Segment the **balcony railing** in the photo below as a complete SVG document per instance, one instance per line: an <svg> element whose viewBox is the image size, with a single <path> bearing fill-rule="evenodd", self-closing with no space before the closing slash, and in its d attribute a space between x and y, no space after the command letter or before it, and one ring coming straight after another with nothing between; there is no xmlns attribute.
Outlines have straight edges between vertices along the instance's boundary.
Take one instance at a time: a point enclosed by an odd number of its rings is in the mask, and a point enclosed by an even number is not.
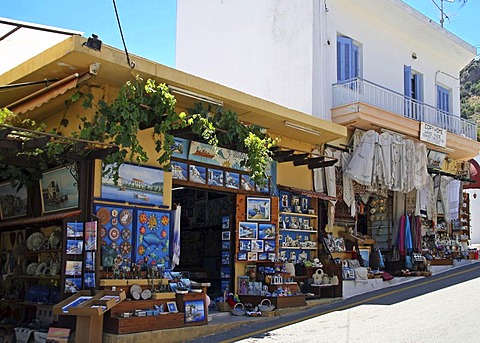
<svg viewBox="0 0 480 343"><path fill-rule="evenodd" d="M333 85L333 108L359 102L371 105L407 118L427 123L445 129L450 132L473 140L477 140L477 124L474 122L438 109L434 107L407 97L401 94L385 88L368 81L358 78L357 78L338 83Z"/></svg>

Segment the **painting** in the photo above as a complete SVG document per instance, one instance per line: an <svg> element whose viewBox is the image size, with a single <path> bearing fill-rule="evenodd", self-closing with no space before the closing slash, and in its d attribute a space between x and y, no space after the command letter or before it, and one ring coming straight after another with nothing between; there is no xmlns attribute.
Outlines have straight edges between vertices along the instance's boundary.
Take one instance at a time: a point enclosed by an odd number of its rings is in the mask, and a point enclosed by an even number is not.
<svg viewBox="0 0 480 343"><path fill-rule="evenodd" d="M222 234L222 240L226 241L230 240L230 231L223 231Z"/></svg>
<svg viewBox="0 0 480 343"><path fill-rule="evenodd" d="M247 256L248 261L255 261L259 260L257 258L257 253L255 252L249 252L248 251Z"/></svg>
<svg viewBox="0 0 480 343"><path fill-rule="evenodd" d="M221 268L221 278L230 278L230 268L228 267L225 267Z"/></svg>
<svg viewBox="0 0 480 343"><path fill-rule="evenodd" d="M275 224L268 223L268 224L265 223L261 224L263 223L259 224L258 234L258 238L261 239L274 239L275 237L275 233L276 227L275 229Z"/></svg>
<svg viewBox="0 0 480 343"><path fill-rule="evenodd" d="M203 299L201 300L196 300L186 301L184 302L185 318L185 323L198 322L202 322L206 320L205 311L205 303Z"/></svg>
<svg viewBox="0 0 480 343"><path fill-rule="evenodd" d="M90 272L96 271L95 270L95 252L89 251L88 250L85 254L85 271Z"/></svg>
<svg viewBox="0 0 480 343"><path fill-rule="evenodd" d="M82 272L82 261L66 261L65 274L69 276L80 276Z"/></svg>
<svg viewBox="0 0 480 343"><path fill-rule="evenodd" d="M85 225L85 250L88 251L95 251L97 246L97 224L96 220L91 222L86 222Z"/></svg>
<svg viewBox="0 0 480 343"><path fill-rule="evenodd" d="M266 261L268 258L268 253L264 252L260 253L258 255L258 260L261 261Z"/></svg>
<svg viewBox="0 0 480 343"><path fill-rule="evenodd" d="M231 228L230 227L230 217L228 216L223 216L222 219L222 228L223 230Z"/></svg>
<svg viewBox="0 0 480 343"><path fill-rule="evenodd" d="M222 244L222 250L230 250L230 241L223 241Z"/></svg>
<svg viewBox="0 0 480 343"><path fill-rule="evenodd" d="M75 172L73 165L68 166L56 169L43 173L40 183L41 196L42 202L42 209L43 213L47 213L69 209L78 208L78 182L74 176Z"/></svg>
<svg viewBox="0 0 480 343"><path fill-rule="evenodd" d="M239 189L240 187L240 174L238 173L231 172L225 171L225 187L233 189Z"/></svg>
<svg viewBox="0 0 480 343"><path fill-rule="evenodd" d="M66 248L66 254L69 255L75 255L82 254L83 252L83 240L79 240L67 239Z"/></svg>
<svg viewBox="0 0 480 343"><path fill-rule="evenodd" d="M91 272L87 272L89 273L85 273L84 281L85 287L86 288L94 288L96 287L95 278L95 273Z"/></svg>
<svg viewBox="0 0 480 343"><path fill-rule="evenodd" d="M170 301L172 302L167 302L167 304L168 312L175 313L179 312L178 311L178 309L175 301Z"/></svg>
<svg viewBox="0 0 480 343"><path fill-rule="evenodd" d="M363 258L364 262L364 264L363 266L367 268L369 267L370 251L370 247L359 247L358 250L359 255Z"/></svg>
<svg viewBox="0 0 480 343"><path fill-rule="evenodd" d="M157 205L160 206L164 204L164 171L160 169L145 166L141 166L125 163L120 166L118 184L115 185L112 172L102 176L101 198L110 200L133 203ZM106 166L107 170L110 167Z"/></svg>
<svg viewBox="0 0 480 343"><path fill-rule="evenodd" d="M172 147L171 146L172 157L176 157L184 159L187 159L188 157L189 144L189 140L177 137L174 137L174 143Z"/></svg>
<svg viewBox="0 0 480 343"><path fill-rule="evenodd" d="M206 169L207 168L194 165L189 165L189 181L196 183L203 184L207 183L206 182Z"/></svg>
<svg viewBox="0 0 480 343"><path fill-rule="evenodd" d="M123 254L127 255L133 250L135 250L135 262L140 265L147 263L151 265L163 264L168 269L170 265L170 229L171 213L167 211L160 211L138 210L136 227L135 242L136 251L134 247L133 249L130 245L125 246L119 245L119 249ZM124 236L122 231L121 236Z"/></svg>
<svg viewBox="0 0 480 343"><path fill-rule="evenodd" d="M264 221L270 221L271 199L267 198L247 197L247 220Z"/></svg>
<svg viewBox="0 0 480 343"><path fill-rule="evenodd" d="M230 263L230 253L228 252L222 252L222 264L227 265L231 264Z"/></svg>
<svg viewBox="0 0 480 343"><path fill-rule="evenodd" d="M251 251L251 240L240 240L239 243L239 250L242 251Z"/></svg>
<svg viewBox="0 0 480 343"><path fill-rule="evenodd" d="M254 182L249 175L243 174L241 176L241 188L242 190L254 192L256 190L255 188L255 184Z"/></svg>
<svg viewBox="0 0 480 343"><path fill-rule="evenodd" d="M27 216L27 188L24 186L17 191L17 187L11 186L13 185L9 182L0 185L0 212L2 219L8 219L18 217Z"/></svg>
<svg viewBox="0 0 480 343"><path fill-rule="evenodd" d="M223 187L224 185L224 181L223 170L213 169L214 168L209 168L208 171L208 185L215 186Z"/></svg>
<svg viewBox="0 0 480 343"><path fill-rule="evenodd" d="M245 222L240 222L239 225L239 239L257 239L258 224L257 223Z"/></svg>
<svg viewBox="0 0 480 343"><path fill-rule="evenodd" d="M188 167L187 163L180 162L171 160L171 165L172 179L180 180L184 180L184 181L188 180Z"/></svg>
<svg viewBox="0 0 480 343"><path fill-rule="evenodd" d="M237 259L239 261L246 261L247 259L247 252L238 252Z"/></svg>
<svg viewBox="0 0 480 343"><path fill-rule="evenodd" d="M79 238L83 237L83 232L84 226L83 222L67 222L67 237L72 238Z"/></svg>
<svg viewBox="0 0 480 343"><path fill-rule="evenodd" d="M252 240L251 243L251 251L254 252L263 252L264 250L264 241L262 240Z"/></svg>
<svg viewBox="0 0 480 343"><path fill-rule="evenodd" d="M267 252L274 252L276 249L276 241L274 240L265 240L264 243L264 251Z"/></svg>
<svg viewBox="0 0 480 343"><path fill-rule="evenodd" d="M66 278L65 281L65 293L75 293L79 292L82 288L82 278L80 277L76 277L74 278Z"/></svg>
<svg viewBox="0 0 480 343"><path fill-rule="evenodd" d="M71 308L77 307L81 305L83 303L91 299L93 297L91 296L81 296L75 299L71 302L62 307L62 312L64 313L68 313L68 310Z"/></svg>

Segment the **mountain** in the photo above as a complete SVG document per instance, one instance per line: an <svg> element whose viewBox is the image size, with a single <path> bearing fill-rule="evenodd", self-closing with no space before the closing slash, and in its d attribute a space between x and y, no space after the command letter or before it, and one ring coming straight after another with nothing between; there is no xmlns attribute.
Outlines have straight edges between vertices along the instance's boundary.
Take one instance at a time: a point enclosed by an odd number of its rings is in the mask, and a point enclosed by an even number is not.
<svg viewBox="0 0 480 343"><path fill-rule="evenodd" d="M461 111L461 117L472 120L480 124L480 60L474 59L460 72L460 89ZM479 137L479 133L477 130L477 137Z"/></svg>

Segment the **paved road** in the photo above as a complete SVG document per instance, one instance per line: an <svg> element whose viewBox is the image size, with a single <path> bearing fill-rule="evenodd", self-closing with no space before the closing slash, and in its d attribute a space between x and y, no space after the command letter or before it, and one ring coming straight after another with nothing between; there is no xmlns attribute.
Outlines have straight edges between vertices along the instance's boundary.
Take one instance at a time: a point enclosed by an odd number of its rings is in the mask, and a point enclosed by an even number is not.
<svg viewBox="0 0 480 343"><path fill-rule="evenodd" d="M342 342L395 343L420 342L425 343L458 342L467 343L480 341L480 263L475 263L427 278L420 278L412 282L369 293L326 305L313 307L303 311L282 316L266 322L251 322L234 330L220 333L193 341L196 342L240 342L244 343L259 342L300 342L311 343L322 342L333 343Z"/></svg>

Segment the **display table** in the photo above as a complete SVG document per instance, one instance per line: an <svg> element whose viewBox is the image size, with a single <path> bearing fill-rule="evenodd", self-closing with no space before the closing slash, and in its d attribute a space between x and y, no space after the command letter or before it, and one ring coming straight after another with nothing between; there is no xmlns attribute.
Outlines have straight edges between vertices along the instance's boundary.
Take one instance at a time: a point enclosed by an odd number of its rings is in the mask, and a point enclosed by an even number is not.
<svg viewBox="0 0 480 343"><path fill-rule="evenodd" d="M76 316L76 324L75 343L89 342L94 343L101 343L103 336L103 318L104 314L122 302L126 297L124 291L113 291L103 290L92 296L90 291L81 291L76 293L53 307L53 313L59 315Z"/></svg>
<svg viewBox="0 0 480 343"><path fill-rule="evenodd" d="M285 296L273 297L269 297L258 295L240 295L240 301L244 304L249 303L255 306L259 305L263 299L269 299L272 305L274 305L276 309L288 308L306 306L306 294L298 294L300 295Z"/></svg>

